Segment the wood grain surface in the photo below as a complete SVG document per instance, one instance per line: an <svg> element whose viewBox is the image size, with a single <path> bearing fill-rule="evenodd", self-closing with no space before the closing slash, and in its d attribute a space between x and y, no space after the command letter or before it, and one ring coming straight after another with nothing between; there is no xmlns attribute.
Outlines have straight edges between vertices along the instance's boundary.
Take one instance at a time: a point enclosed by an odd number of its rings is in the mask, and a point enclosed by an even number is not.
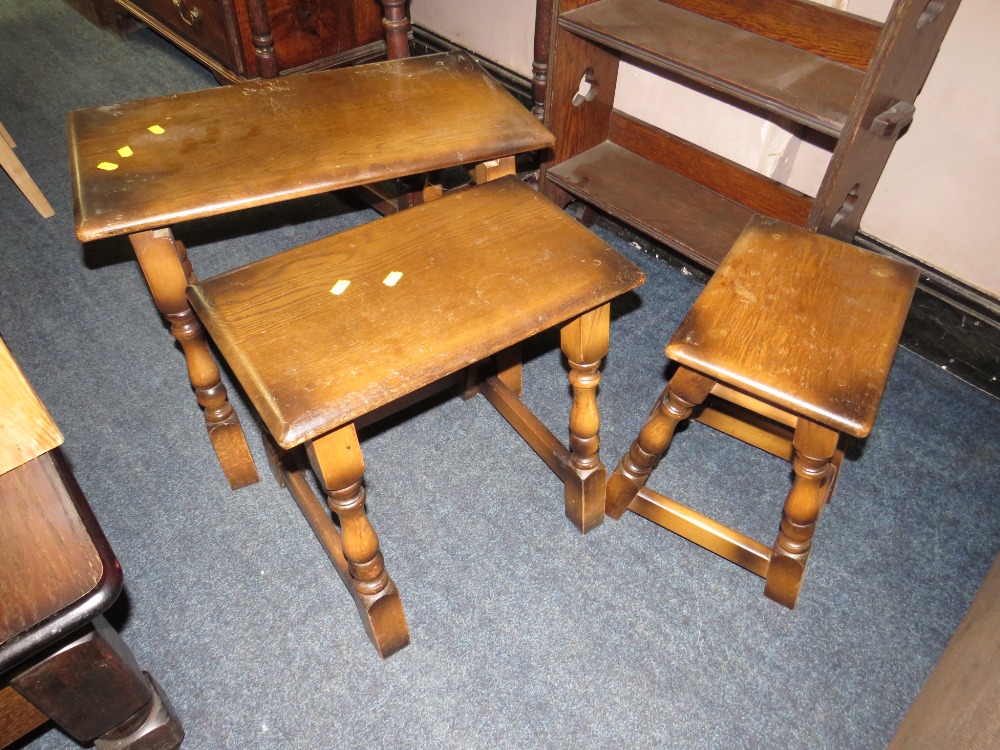
<svg viewBox="0 0 1000 750"><path fill-rule="evenodd" d="M88 531L62 481L50 455L46 454L0 476L0 625L0 645L76 602L96 588L104 572L104 565Z"/></svg>
<svg viewBox="0 0 1000 750"><path fill-rule="evenodd" d="M353 420L393 400L600 305L642 283L642 272L565 214L515 178L505 178L399 213L212 278L188 289L192 304L278 442L286 449ZM393 287L383 282L393 271L402 274ZM340 294L333 293L339 282L350 282Z"/></svg>
<svg viewBox="0 0 1000 750"><path fill-rule="evenodd" d="M552 145L553 136L465 53L447 53L243 84L73 112L67 115L77 237L83 241L167 226L182 221L461 164L490 160Z"/></svg>
<svg viewBox="0 0 1000 750"><path fill-rule="evenodd" d="M835 137L845 124L865 75L857 69L657 0L602 0L596 3L561 15L558 24L576 34L779 114Z"/></svg>
<svg viewBox="0 0 1000 750"><path fill-rule="evenodd" d="M814 2L797 0L667 0L670 4L797 48L864 71L875 51L882 27L880 23Z"/></svg>
<svg viewBox="0 0 1000 750"><path fill-rule="evenodd" d="M768 218L756 217L733 247L671 339L666 356L737 389L814 420L833 429L863 438L871 429L918 277L917 268Z"/></svg>

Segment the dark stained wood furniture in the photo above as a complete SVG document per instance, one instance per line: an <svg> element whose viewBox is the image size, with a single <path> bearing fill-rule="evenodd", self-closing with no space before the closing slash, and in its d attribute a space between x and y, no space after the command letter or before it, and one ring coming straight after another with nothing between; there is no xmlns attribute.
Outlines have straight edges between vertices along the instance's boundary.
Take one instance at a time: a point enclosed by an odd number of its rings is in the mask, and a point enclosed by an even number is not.
<svg viewBox="0 0 1000 750"><path fill-rule="evenodd" d="M896 140L914 114L914 103L960 0L896 0L883 24L803 0L538 0L535 88L545 90L544 121L558 139L552 159L541 168L542 192L562 205L574 197L606 212L710 269L715 269L753 214L761 214L850 242ZM808 196L613 108L620 61L633 61L680 82L787 120L790 125L833 140L833 153L816 196ZM544 46L546 24L551 32Z"/></svg>
<svg viewBox="0 0 1000 750"><path fill-rule="evenodd" d="M271 437L275 474L292 492L354 597L369 634L383 658L409 643L409 634L398 591L385 570L377 536L365 513L364 464L355 429L452 383L470 367L496 357L495 364L481 365L485 379L475 384L565 483L566 514L583 533L603 522L605 470L598 453L599 418L596 399L600 363L609 347L609 301L644 282L642 272L513 176L434 201L217 276L188 288L192 305L251 400ZM519 400L521 376L517 346L529 336L559 325L573 393L568 450ZM303 448L327 495L327 504L340 520L339 533L300 473L294 450Z"/></svg>
<svg viewBox="0 0 1000 750"><path fill-rule="evenodd" d="M140 669L127 646L101 615L118 597L122 584L122 570L57 447L62 441L62 436L0 341L0 498L0 748L50 719L79 742L94 742L98 748L168 750L180 744L183 734L181 724L153 679Z"/></svg>
<svg viewBox="0 0 1000 750"><path fill-rule="evenodd" d="M175 240L170 227L178 223L324 192L380 182L475 163L478 180L513 172L513 155L551 146L552 135L466 54L452 53L319 72L72 112L67 116L77 238L84 242L128 233L155 302L184 350L191 382L204 412L209 434L230 484L235 488L259 479L244 437L199 324L185 297L185 286L195 278L183 247Z"/></svg>
<svg viewBox="0 0 1000 750"><path fill-rule="evenodd" d="M259 78L272 78L296 73L367 62L386 57L397 59L408 55L409 21L403 0L232 0L101 0L102 7L108 5L140 20L212 70L221 82L236 82Z"/></svg>
<svg viewBox="0 0 1000 750"><path fill-rule="evenodd" d="M678 366L648 420L608 481L607 514L618 519L628 508L765 578L765 595L792 609L796 602L820 511L831 495L843 455L840 436L866 437L872 427L918 276L916 268L769 218L756 217L741 235L666 346L667 357ZM795 477L786 501L776 541L770 548L644 487L651 471L670 443L676 426L695 411L700 421L791 462Z"/></svg>
<svg viewBox="0 0 1000 750"><path fill-rule="evenodd" d="M97 27L101 28L115 25L115 9L114 0L62 0L68 5Z"/></svg>

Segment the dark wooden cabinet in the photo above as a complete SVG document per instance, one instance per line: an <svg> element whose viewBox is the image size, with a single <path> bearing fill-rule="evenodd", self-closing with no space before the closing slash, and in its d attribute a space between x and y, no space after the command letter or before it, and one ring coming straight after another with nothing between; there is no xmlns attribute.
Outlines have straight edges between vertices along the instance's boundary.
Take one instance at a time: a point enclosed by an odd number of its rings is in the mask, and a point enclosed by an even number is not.
<svg viewBox="0 0 1000 750"><path fill-rule="evenodd" d="M359 63L387 56L383 28L383 4L377 0L112 0L118 9L142 21L210 68L221 81L238 81Z"/></svg>

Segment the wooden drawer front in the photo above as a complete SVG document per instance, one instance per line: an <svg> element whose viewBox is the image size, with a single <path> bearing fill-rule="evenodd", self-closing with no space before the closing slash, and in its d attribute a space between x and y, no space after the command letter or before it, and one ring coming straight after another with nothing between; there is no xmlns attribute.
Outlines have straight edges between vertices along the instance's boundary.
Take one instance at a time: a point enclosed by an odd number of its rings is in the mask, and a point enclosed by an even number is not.
<svg viewBox="0 0 1000 750"><path fill-rule="evenodd" d="M242 73L245 69L239 49L237 22L232 6L232 0L133 0L135 6L145 11L163 24L168 35L174 35L196 47L204 53L216 59L230 69Z"/></svg>
<svg viewBox="0 0 1000 750"><path fill-rule="evenodd" d="M267 7L278 65L282 71L301 67L323 60L347 54L352 50L384 40L381 3L376 0L344 0L317 2L313 0L268 0Z"/></svg>

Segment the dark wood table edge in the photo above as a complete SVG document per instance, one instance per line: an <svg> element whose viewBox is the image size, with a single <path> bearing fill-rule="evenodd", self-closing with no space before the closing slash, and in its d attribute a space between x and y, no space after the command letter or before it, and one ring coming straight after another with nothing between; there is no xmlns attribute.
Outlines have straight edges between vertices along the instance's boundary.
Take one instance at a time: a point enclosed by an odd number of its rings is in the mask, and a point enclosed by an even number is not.
<svg viewBox="0 0 1000 750"><path fill-rule="evenodd" d="M0 645L0 675L5 673L36 655L40 655L50 647L105 612L117 599L123 589L124 579L120 565L96 518L75 478L61 449L57 448L38 457L33 461L50 461L56 469L65 490L96 549L102 565L102 574L95 587L81 598L46 618L27 630L13 636Z"/></svg>

